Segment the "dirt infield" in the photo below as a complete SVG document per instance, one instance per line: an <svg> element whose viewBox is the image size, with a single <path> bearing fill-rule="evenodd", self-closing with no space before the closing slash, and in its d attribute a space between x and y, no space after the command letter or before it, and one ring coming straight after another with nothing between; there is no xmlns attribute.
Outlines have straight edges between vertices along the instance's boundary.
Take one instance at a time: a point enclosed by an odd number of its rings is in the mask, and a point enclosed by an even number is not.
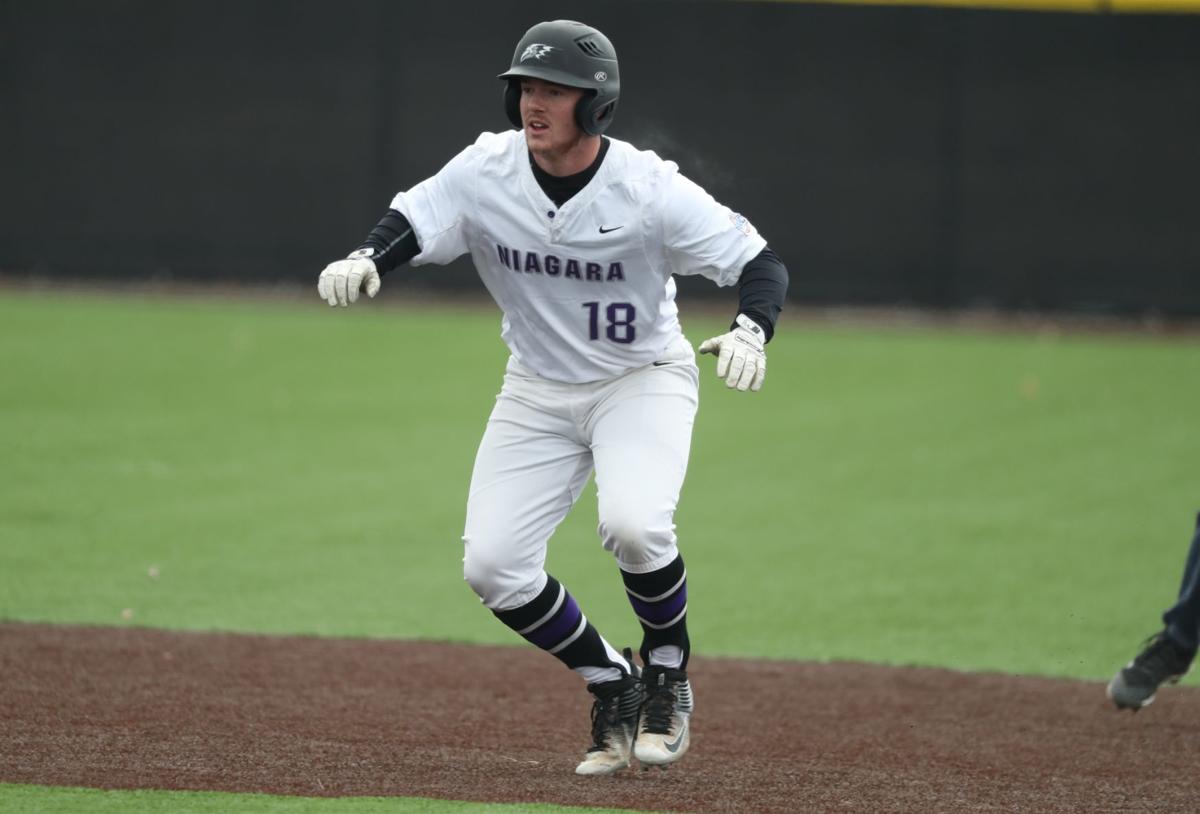
<svg viewBox="0 0 1200 814"><path fill-rule="evenodd" d="M316 796L397 795L502 802L538 802L688 812L912 811L1196 812L1195 778L1200 762L1200 690L1173 687L1140 715L1119 714L1108 706L1099 683L864 665L694 659L691 671L698 698L691 755L668 772L628 770L611 778L578 778L571 771L588 741L588 700L578 679L533 649L402 642L277 637L0 623L0 782L118 788L213 790Z"/></svg>

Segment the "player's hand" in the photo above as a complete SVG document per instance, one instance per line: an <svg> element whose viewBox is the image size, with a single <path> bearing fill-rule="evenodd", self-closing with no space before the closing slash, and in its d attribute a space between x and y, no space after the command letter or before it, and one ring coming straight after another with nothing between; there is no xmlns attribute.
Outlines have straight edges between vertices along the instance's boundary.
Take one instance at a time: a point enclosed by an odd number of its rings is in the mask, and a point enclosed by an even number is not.
<svg viewBox="0 0 1200 814"><path fill-rule="evenodd" d="M727 387L743 391L759 391L765 378L766 362L764 347L765 334L760 326L742 313L736 317L736 326L730 332L704 341L699 345L699 352L717 355L717 375L725 380Z"/></svg>
<svg viewBox="0 0 1200 814"><path fill-rule="evenodd" d="M368 296L373 298L381 288L381 281L373 260L366 257L356 257L352 254L351 257L331 263L321 272L318 283L318 294L331 306L347 306L355 302L358 298L360 290L365 290Z"/></svg>

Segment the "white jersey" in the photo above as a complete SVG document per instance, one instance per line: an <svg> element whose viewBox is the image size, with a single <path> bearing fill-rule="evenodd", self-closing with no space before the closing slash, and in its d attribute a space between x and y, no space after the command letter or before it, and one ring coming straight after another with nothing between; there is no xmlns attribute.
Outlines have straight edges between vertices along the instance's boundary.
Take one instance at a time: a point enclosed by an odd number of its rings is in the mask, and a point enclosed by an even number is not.
<svg viewBox="0 0 1200 814"><path fill-rule="evenodd" d="M411 264L448 263L469 251L481 279L503 312L502 337L517 362L544 378L573 384L604 380L659 360L671 344L681 340L672 274L701 275L724 287L737 281L745 264L767 245L749 223L678 172L677 164L613 138L596 176L560 208L543 192L533 174L523 131L514 130L499 134L484 133L434 176L395 197L391 207L403 213L413 227L422 251Z"/></svg>

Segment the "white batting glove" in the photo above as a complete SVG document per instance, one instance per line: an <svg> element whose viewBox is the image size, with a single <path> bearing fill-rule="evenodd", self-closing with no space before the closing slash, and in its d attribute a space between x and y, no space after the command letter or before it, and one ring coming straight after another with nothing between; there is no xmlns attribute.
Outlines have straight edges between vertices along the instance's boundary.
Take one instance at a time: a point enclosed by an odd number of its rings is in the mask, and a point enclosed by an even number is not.
<svg viewBox="0 0 1200 814"><path fill-rule="evenodd" d="M736 327L728 333L705 340L699 347L699 352L717 355L717 375L725 380L727 387L743 391L759 391L765 378L766 362L764 347L765 334L761 327L744 314L739 314L735 319Z"/></svg>
<svg viewBox="0 0 1200 814"><path fill-rule="evenodd" d="M381 288L381 281L374 262L365 254L371 250L359 250L350 255L347 259L336 261L328 265L321 273L318 282L318 294L331 306L347 306L357 301L360 289L365 290L368 296L373 298Z"/></svg>

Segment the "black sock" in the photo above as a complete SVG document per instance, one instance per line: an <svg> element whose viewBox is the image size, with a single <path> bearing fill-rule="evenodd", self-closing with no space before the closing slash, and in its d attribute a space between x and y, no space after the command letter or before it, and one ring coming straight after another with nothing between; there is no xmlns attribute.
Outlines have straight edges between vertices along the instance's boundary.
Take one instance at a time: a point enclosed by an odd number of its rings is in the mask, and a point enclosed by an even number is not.
<svg viewBox="0 0 1200 814"><path fill-rule="evenodd" d="M690 648L686 624L687 597L686 570L681 556L677 556L670 564L653 572L638 574L621 571L629 600L642 626L644 635L640 651L643 663L649 665L650 651L657 647L671 645L679 647L682 652L682 663L679 669L686 669Z"/></svg>
<svg viewBox="0 0 1200 814"><path fill-rule="evenodd" d="M556 657L570 668L593 666L618 668L624 673L628 671L627 664L612 662L600 635L582 613L574 599L558 581L549 575L546 586L533 600L518 608L494 612L495 616L531 643Z"/></svg>

